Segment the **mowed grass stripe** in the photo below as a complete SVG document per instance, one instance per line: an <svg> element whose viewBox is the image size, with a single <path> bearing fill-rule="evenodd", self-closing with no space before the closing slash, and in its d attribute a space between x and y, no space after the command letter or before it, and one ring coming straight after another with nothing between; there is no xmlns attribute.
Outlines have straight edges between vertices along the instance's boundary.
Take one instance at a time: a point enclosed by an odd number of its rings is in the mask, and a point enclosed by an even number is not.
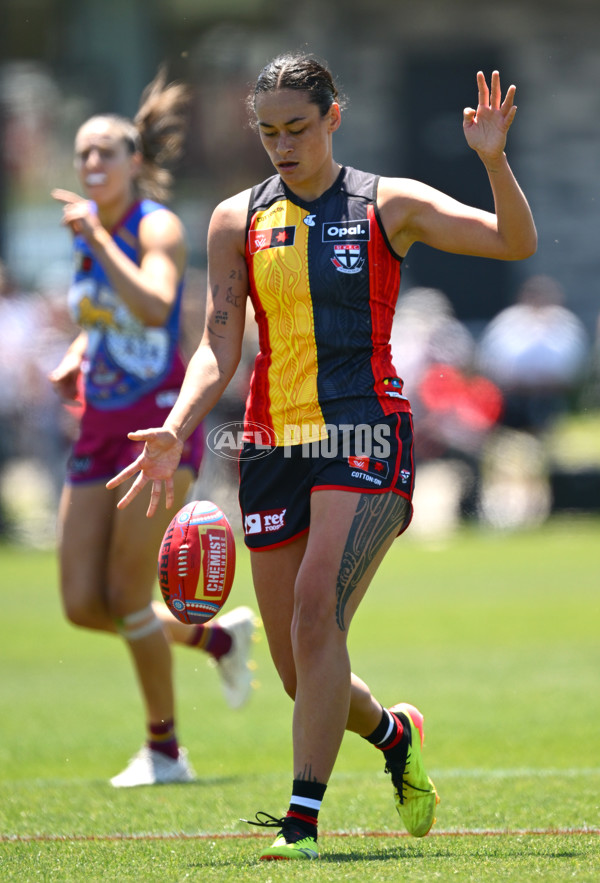
<svg viewBox="0 0 600 883"><path fill-rule="evenodd" d="M0 834L0 842L85 842L199 840L244 840L266 838L274 836L251 832L139 832L105 834L101 835L59 834L22 835ZM427 834L427 838L438 837L511 837L534 836L600 836L600 828L582 827L581 828L515 829L457 829L439 830L433 829ZM408 832L378 831L341 831L320 831L319 838L345 838L350 837L373 838L387 838L391 839L402 838L414 839Z"/></svg>

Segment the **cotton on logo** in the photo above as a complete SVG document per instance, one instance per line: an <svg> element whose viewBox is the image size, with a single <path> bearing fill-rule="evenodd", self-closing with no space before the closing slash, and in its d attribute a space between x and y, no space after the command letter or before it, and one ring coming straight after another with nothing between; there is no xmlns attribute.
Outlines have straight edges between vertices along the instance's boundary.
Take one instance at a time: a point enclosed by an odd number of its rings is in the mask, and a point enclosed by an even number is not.
<svg viewBox="0 0 600 883"><path fill-rule="evenodd" d="M250 514L245 517L244 525L246 534L252 534L267 533L279 530L285 526L285 518L286 508L283 509L271 510Z"/></svg>

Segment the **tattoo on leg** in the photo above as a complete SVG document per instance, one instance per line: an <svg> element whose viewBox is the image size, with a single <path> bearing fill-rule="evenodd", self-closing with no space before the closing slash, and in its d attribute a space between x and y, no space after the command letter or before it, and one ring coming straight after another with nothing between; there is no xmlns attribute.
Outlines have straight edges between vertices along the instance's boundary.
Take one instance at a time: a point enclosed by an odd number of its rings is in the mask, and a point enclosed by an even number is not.
<svg viewBox="0 0 600 883"><path fill-rule="evenodd" d="M309 764L307 764L302 771L297 772L294 777L296 780L314 782L318 781L316 777L312 773L312 766Z"/></svg>
<svg viewBox="0 0 600 883"><path fill-rule="evenodd" d="M392 533L396 533L405 519L409 505L406 499L395 494L362 494L347 538L338 575L336 590L336 620L341 631L346 631L345 618L346 606L353 592L369 568L384 542Z"/></svg>

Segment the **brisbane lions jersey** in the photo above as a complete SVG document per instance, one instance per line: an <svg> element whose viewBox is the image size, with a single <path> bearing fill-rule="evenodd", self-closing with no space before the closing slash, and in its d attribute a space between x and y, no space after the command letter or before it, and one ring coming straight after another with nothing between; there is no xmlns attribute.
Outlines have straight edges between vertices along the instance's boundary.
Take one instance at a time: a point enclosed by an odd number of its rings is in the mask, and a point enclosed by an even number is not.
<svg viewBox="0 0 600 883"><path fill-rule="evenodd" d="M255 363L246 409L246 431L257 426L268 428L272 445L292 444L326 438L329 426L371 424L394 412L411 410L402 392L403 384L392 364L389 341L400 282L400 257L394 253L383 228L376 204L378 176L344 166L334 184L314 202L305 202L292 193L277 174L251 189L246 241L246 259L249 271L250 293L258 325L260 350Z"/></svg>
<svg viewBox="0 0 600 883"><path fill-rule="evenodd" d="M87 349L83 365L86 401L100 409L115 409L129 406L143 395L156 389L165 382L176 387L181 384L185 370L178 347L179 326L182 294L182 283L178 288L174 305L163 327L148 327L136 317L114 289L107 275L84 238L80 234L74 238L75 274L69 293L69 307L75 322L87 332ZM139 265L139 250L138 229L143 217L166 207L149 199L144 199L135 203L111 232L114 242L133 262Z"/></svg>

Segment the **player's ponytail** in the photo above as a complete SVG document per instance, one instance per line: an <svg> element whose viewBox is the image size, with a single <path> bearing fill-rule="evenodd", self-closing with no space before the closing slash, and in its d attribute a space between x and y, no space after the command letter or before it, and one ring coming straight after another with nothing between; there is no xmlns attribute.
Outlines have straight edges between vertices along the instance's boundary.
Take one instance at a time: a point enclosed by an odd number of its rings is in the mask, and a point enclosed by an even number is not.
<svg viewBox="0 0 600 883"><path fill-rule="evenodd" d="M142 153L143 163L137 183L140 194L163 202L169 198L174 177L168 167L174 164L180 157L183 149L187 124L187 113L190 97L189 89L183 84L174 82L167 84L166 69L162 65L154 80L147 86L142 95L139 108L132 122L137 132L137 143L134 147Z"/></svg>

